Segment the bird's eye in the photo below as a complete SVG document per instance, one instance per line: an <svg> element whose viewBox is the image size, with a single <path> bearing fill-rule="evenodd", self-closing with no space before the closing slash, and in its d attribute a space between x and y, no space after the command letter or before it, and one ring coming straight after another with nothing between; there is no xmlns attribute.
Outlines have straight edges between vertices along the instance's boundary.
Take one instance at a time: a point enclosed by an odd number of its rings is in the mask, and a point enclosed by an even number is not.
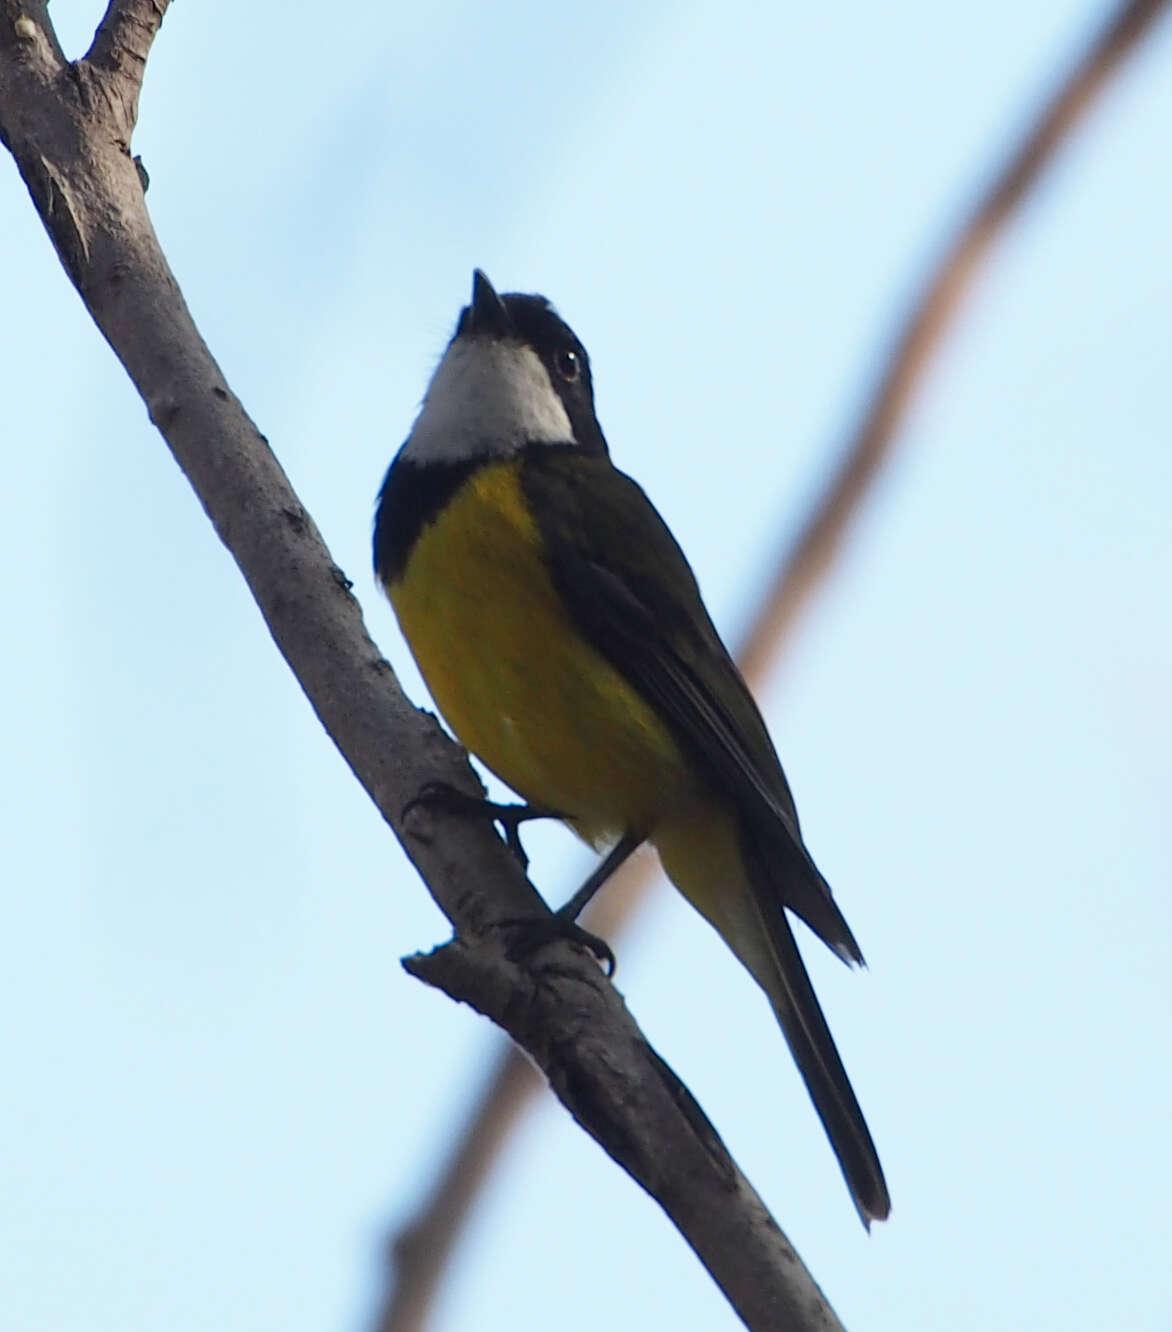
<svg viewBox="0 0 1172 1332"><path fill-rule="evenodd" d="M556 352L555 363L558 372L562 378L568 382L576 381L580 374L581 365L579 355L572 349L563 349Z"/></svg>

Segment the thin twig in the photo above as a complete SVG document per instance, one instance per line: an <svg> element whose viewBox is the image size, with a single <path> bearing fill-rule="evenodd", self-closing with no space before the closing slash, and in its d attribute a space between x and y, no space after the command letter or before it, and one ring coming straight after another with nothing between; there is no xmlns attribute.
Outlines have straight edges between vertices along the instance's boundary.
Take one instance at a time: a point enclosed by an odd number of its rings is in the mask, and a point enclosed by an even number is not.
<svg viewBox="0 0 1172 1332"><path fill-rule="evenodd" d="M893 340L880 378L843 450L840 464L795 541L778 563L778 572L736 654L748 682L759 686L788 643L799 614L829 576L882 466L889 460L900 425L986 255L1094 99L1167 6L1167 0L1132 0L1121 5L1059 88L934 266ZM541 1082L514 1046L501 1044L484 1090L460 1139L444 1164L432 1194L391 1240L388 1294L374 1321L375 1332L417 1332L426 1325L435 1295L473 1201ZM644 858L629 862L598 899L589 920L590 929L609 939L626 925L653 881L654 862Z"/></svg>

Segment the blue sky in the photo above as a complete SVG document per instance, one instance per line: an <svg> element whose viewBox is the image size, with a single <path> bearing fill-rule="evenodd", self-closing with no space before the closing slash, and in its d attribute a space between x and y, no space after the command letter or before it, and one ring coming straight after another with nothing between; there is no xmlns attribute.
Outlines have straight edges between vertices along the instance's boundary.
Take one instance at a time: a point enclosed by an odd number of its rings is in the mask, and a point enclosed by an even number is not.
<svg viewBox="0 0 1172 1332"><path fill-rule="evenodd" d="M808 948L812 971L886 1166L895 1212L865 1238L768 1009L747 977L684 903L662 888L619 947L619 984L649 1037L691 1087L850 1327L1168 1329L1172 1313L1167 1241L1172 793L1172 541L1168 309L1172 308L1172 25L1165 22L1068 147L998 253L938 363L835 579L762 695L811 843L871 963L861 976ZM1102 4L829 6L368 7L360 12L207 1L170 12L148 69L139 134L155 224L203 333L352 579L374 633L415 698L425 697L367 569L371 503L479 264L502 289L542 290L592 351L600 415L617 463L642 481L690 554L718 624L738 635L779 551L824 478L920 273L1056 77L1103 18ZM308 709L224 550L57 265L11 166L0 172L7 515L0 534L7 577L0 798L3 815L0 1285L14 1330L361 1328L375 1295L383 1236L425 1189L495 1048L486 1023L404 976L397 958L445 937L443 920ZM656 1208L550 1103L534 1113L476 1214L439 1310L438 1329L560 1325L733 1327L734 1315ZM535 881L559 901L587 862L566 833L532 835ZM54 5L67 46L84 49L97 7Z"/></svg>

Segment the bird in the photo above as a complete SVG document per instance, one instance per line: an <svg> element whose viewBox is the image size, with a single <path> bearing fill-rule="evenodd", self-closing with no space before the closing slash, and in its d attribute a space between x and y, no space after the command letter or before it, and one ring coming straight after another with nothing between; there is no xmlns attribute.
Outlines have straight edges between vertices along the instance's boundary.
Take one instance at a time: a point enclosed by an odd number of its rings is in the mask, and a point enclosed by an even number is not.
<svg viewBox="0 0 1172 1332"><path fill-rule="evenodd" d="M764 992L780 1024L864 1225L888 1217L891 1202L879 1157L801 957L789 917L796 916L847 964L863 965L863 953L802 838L791 790L758 707L712 622L685 554L641 487L614 465L595 410L590 360L583 344L543 295L498 292L477 268L470 299L431 378L412 428L386 473L377 499L373 544L375 571L431 696L459 741L524 800L523 816L555 815L606 858L564 915L571 918L618 864L646 841L654 846L669 880L714 927Z"/></svg>

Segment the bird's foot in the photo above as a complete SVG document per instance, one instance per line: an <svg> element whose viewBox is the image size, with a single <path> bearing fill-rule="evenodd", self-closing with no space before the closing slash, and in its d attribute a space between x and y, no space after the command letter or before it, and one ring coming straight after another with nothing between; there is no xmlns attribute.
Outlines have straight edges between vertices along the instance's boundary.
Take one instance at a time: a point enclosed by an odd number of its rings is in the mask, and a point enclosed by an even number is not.
<svg viewBox="0 0 1172 1332"><path fill-rule="evenodd" d="M430 782L404 807L403 818L416 806L429 806L450 814L486 819L499 825L504 833L506 843L524 871L528 868L529 859L521 843L519 829L523 822L544 818L561 817L554 811L525 803L511 804L498 803L472 795L444 782Z"/></svg>
<svg viewBox="0 0 1172 1332"><path fill-rule="evenodd" d="M613 978L616 966L615 955L606 941L590 932L559 912L542 916L508 919L500 922L501 928L509 930L510 937L505 953L512 961L522 961L546 944L563 939L582 947L592 954L604 969L607 978Z"/></svg>

